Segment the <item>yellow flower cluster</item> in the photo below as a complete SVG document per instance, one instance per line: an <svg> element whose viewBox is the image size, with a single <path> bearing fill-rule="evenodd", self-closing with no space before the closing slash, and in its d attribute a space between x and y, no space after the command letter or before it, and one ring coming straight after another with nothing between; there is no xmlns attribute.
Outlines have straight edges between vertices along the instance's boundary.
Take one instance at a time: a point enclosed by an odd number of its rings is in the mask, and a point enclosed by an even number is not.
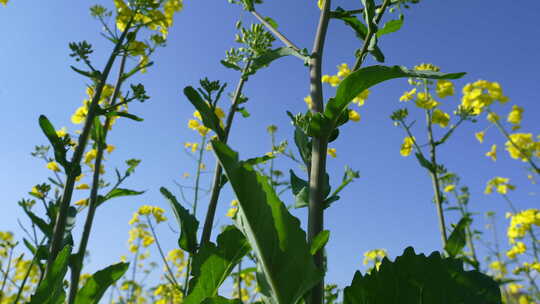
<svg viewBox="0 0 540 304"><path fill-rule="evenodd" d="M385 249L375 249L365 252L364 254L363 265L367 265L371 262L373 262L376 269L378 269L380 265L383 258L387 256L387 253Z"/></svg>
<svg viewBox="0 0 540 304"><path fill-rule="evenodd" d="M156 206L144 205L143 205L134 213L132 218L129 222L130 225L141 222L140 221L139 216L142 215L150 216L151 215L153 216L157 223L163 222L167 220L167 218L163 215L165 211L161 208Z"/></svg>
<svg viewBox="0 0 540 304"><path fill-rule="evenodd" d="M183 4L181 0L166 0L163 6L163 11L156 9L149 10L143 15L139 10L133 18L136 23L144 25L151 30L158 31L165 39L168 34L168 30L173 23L174 14L183 8ZM117 26L120 31L125 31L127 24L134 14L133 10L122 0L114 0L117 12L116 23Z"/></svg>
<svg viewBox="0 0 540 304"><path fill-rule="evenodd" d="M197 111L196 110L193 114L194 119L190 119L188 122L188 128L189 128L196 131L201 135L199 136L203 136L207 135L210 130L210 129L206 127L201 123L202 119L201 114ZM214 111L216 115L220 120L220 123L223 128L223 124L222 119L224 118L225 114L223 110L219 107L216 106L215 110Z"/></svg>
<svg viewBox="0 0 540 304"><path fill-rule="evenodd" d="M453 96L455 93L454 85L451 81L445 80L438 80L436 84L436 93L439 98L444 98L448 96Z"/></svg>
<svg viewBox="0 0 540 304"><path fill-rule="evenodd" d="M183 296L181 291L176 288L171 284L160 284L154 290L153 294L156 298L153 303L157 304L182 303Z"/></svg>
<svg viewBox="0 0 540 304"><path fill-rule="evenodd" d="M240 291L240 295L239 297L238 290L238 277L235 277L234 283L233 286L232 298L239 298L244 302L248 302L250 298L252 298L250 291L248 288L252 287L253 288L253 292L258 292L258 289L256 285L255 276L253 272L249 272L245 273L241 273L240 276L242 283L247 287L242 287Z"/></svg>
<svg viewBox="0 0 540 304"><path fill-rule="evenodd" d="M450 184L446 186L445 185L444 192L453 192L455 190L456 186L455 184Z"/></svg>
<svg viewBox="0 0 540 304"><path fill-rule="evenodd" d="M47 163L46 168L54 172L60 172L61 170L57 162L53 161Z"/></svg>
<svg viewBox="0 0 540 304"><path fill-rule="evenodd" d="M509 140L505 142L506 149L509 153L512 158L516 159L520 159L524 162L530 160L533 156L540 157L540 135L537 137L538 141L534 141L533 134L529 133L515 133L509 135Z"/></svg>
<svg viewBox="0 0 540 304"><path fill-rule="evenodd" d="M440 67L434 65L430 63L422 63L419 65L414 66L414 69L418 71L431 71L438 72L440 71Z"/></svg>
<svg viewBox="0 0 540 304"><path fill-rule="evenodd" d="M86 88L86 93L88 98L83 100L83 105L76 109L75 113L72 115L71 119L72 123L77 124L81 124L85 121L88 114L90 104L93 97L95 93L95 86L90 86ZM102 92L100 97L99 104L103 106L107 106L110 105L110 100L112 96L114 91L114 87L110 84L106 84L103 88ZM114 123L116 118L111 119L111 123L109 128L111 128Z"/></svg>
<svg viewBox="0 0 540 304"><path fill-rule="evenodd" d="M507 214L510 218L510 224L507 231L507 235L510 243L512 244L516 244L516 240L524 238L527 232L531 230L535 226L540 227L540 209L528 209L522 211L515 214Z"/></svg>
<svg viewBox="0 0 540 304"><path fill-rule="evenodd" d="M508 272L507 269L506 264L500 261L495 261L490 263L489 268L495 272L495 277L497 278L501 278L505 276Z"/></svg>
<svg viewBox="0 0 540 304"><path fill-rule="evenodd" d="M515 125L519 125L521 123L522 117L524 110L523 108L516 105L513 105L512 109L508 115L507 120L507 121Z"/></svg>
<svg viewBox="0 0 540 304"><path fill-rule="evenodd" d="M486 156L491 158L494 161L496 161L497 157L496 153L497 149L497 145L495 144L494 143L491 147L490 151L489 151L485 154Z"/></svg>
<svg viewBox="0 0 540 304"><path fill-rule="evenodd" d="M409 156L413 149L414 144L415 140L415 137L405 137L403 142L401 146L400 153L403 156Z"/></svg>
<svg viewBox="0 0 540 304"><path fill-rule="evenodd" d="M525 253L527 249L525 243L517 241L512 248L506 252L507 257L510 259L515 259L517 256Z"/></svg>
<svg viewBox="0 0 540 304"><path fill-rule="evenodd" d="M469 83L464 86L462 90L463 94L461 105L461 107L465 110L471 111L473 115L478 115L494 102L497 101L504 103L508 102L509 98L505 96L499 83L495 82L490 82L483 80L479 80L473 83Z"/></svg>
<svg viewBox="0 0 540 304"><path fill-rule="evenodd" d="M155 242L155 240L151 233L147 230L148 226L145 224L140 223L135 227L131 228L129 231L129 236L128 240L129 248L130 252L136 252L139 248L139 244L146 248Z"/></svg>
<svg viewBox="0 0 540 304"><path fill-rule="evenodd" d="M184 253L185 252L180 249L173 249L168 252L166 259L169 262L174 266L175 272L175 277L180 278L182 275L184 270L187 266L187 261Z"/></svg>
<svg viewBox="0 0 540 304"><path fill-rule="evenodd" d="M416 97L417 97L415 101L416 106L428 110L432 109L438 106L439 104L429 93L419 92Z"/></svg>
<svg viewBox="0 0 540 304"><path fill-rule="evenodd" d="M450 121L450 117L449 114L446 113L441 110L437 109L435 109L432 114L432 123L437 124L442 128L443 128L447 127Z"/></svg>
<svg viewBox="0 0 540 304"><path fill-rule="evenodd" d="M485 194L489 194L493 193L494 188L495 188L497 192L504 195L508 193L508 190L515 190L516 186L509 184L509 178L497 177L495 177L488 181L484 192Z"/></svg>

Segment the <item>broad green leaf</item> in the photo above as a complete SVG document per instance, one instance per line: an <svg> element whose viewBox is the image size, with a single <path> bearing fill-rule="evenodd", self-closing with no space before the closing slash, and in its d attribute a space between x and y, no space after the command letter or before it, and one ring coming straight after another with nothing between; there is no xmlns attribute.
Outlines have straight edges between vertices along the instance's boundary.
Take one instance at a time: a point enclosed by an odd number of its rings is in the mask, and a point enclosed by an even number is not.
<svg viewBox="0 0 540 304"><path fill-rule="evenodd" d="M378 270L374 270L363 276L357 271L354 276L352 284L344 289L344 304L400 304L404 303L441 304L445 303L450 304L458 303L467 304L498 304L502 303L498 284L490 277L475 270L471 271L464 271L462 261L452 258L442 258L438 252L434 252L428 257L422 254L417 255L412 247L408 247L402 256L397 257L393 263L385 257Z"/></svg>
<svg viewBox="0 0 540 304"><path fill-rule="evenodd" d="M117 264L111 265L95 273L88 279L84 285L78 292L75 300L75 304L98 304L100 300L108 288L124 275L124 273L129 269L129 263L119 263Z"/></svg>
<svg viewBox="0 0 540 304"><path fill-rule="evenodd" d="M188 296L184 301L185 304L198 304L208 298L217 297L219 288L231 273L233 269L244 256L250 251L250 247L245 237L238 229L233 226L227 226L223 232L217 238L217 246L210 242L203 245L193 257L193 267L192 272L193 278L190 282L190 291ZM222 303L218 301L208 303Z"/></svg>
<svg viewBox="0 0 540 304"><path fill-rule="evenodd" d="M110 111L105 114L106 117L115 117L115 116L127 118L136 121L143 121L144 119L133 114L127 113L128 112L114 111Z"/></svg>
<svg viewBox="0 0 540 304"><path fill-rule="evenodd" d="M31 297L29 304L50 304L63 303L63 299L65 298L65 292L63 289L63 281L68 268L69 259L71 252L71 246L65 246L56 257L45 277L38 286L35 292Z"/></svg>
<svg viewBox="0 0 540 304"><path fill-rule="evenodd" d="M314 255L326 245L329 239L330 235L330 231L328 230L323 230L314 238L312 243L311 245L310 252L313 256Z"/></svg>
<svg viewBox="0 0 540 304"><path fill-rule="evenodd" d="M134 196L143 194L146 191L137 191L128 189L120 188L117 188L113 189L108 193L104 196L100 196L98 199L98 203L97 205L99 206L105 202L113 198L125 196Z"/></svg>
<svg viewBox="0 0 540 304"><path fill-rule="evenodd" d="M219 296L214 296L216 297L206 298L203 302L202 300L201 304L242 304L243 302L239 299L229 299Z"/></svg>
<svg viewBox="0 0 540 304"><path fill-rule="evenodd" d="M445 251L452 257L456 257L466 245L466 230L468 226L472 223L472 219L467 216L463 216L460 220L450 235L447 242L445 247Z"/></svg>
<svg viewBox="0 0 540 304"><path fill-rule="evenodd" d="M58 136L54 127L45 115L40 115L39 120L39 125L51 144L54 150L55 160L64 167L67 171L68 167L68 163L66 159L66 154L67 150L61 140Z"/></svg>
<svg viewBox="0 0 540 304"><path fill-rule="evenodd" d="M310 58L306 56L289 47L281 47L276 49L270 50L259 56L254 58L250 69L249 75L254 74L258 70L269 65L272 62L282 57L292 55L301 59L305 62Z"/></svg>
<svg viewBox="0 0 540 304"><path fill-rule="evenodd" d="M160 187L160 191L164 197L168 200L172 208L179 226L181 234L178 241L179 247L191 253L195 253L197 249L197 232L199 223L195 216L193 215L177 201L176 197L168 190L164 187Z"/></svg>
<svg viewBox="0 0 540 304"><path fill-rule="evenodd" d="M224 170L239 201L239 210L236 217L237 225L248 240L259 262L261 273L258 277L258 282L262 287L261 291L263 295L272 299L273 303L297 303L308 290L322 278L322 270L317 269L310 254L305 232L301 229L299 220L288 212L287 208L280 200L269 183L268 178L255 171L253 167L238 160L238 154L232 150L226 145L216 140L212 140L212 147Z"/></svg>
<svg viewBox="0 0 540 304"><path fill-rule="evenodd" d="M414 77L418 78L439 79L457 79L462 77L466 73L445 73L429 71L421 71L411 70L401 66L393 66L391 67L379 65L375 65L359 69L346 77L339 85L337 89L336 96L328 102L324 114L331 122L332 128L335 127L338 117L347 107L352 100L359 94L365 90L377 84L391 79L398 78Z"/></svg>
<svg viewBox="0 0 540 304"><path fill-rule="evenodd" d="M212 130L217 134L220 139L223 139L225 135L224 131L220 125L220 121L216 114L211 108L208 103L204 101L198 92L193 88L193 87L189 86L184 88L184 93L189 100L199 112L201 116L204 125Z"/></svg>
<svg viewBox="0 0 540 304"><path fill-rule="evenodd" d="M392 33L398 31L402 27L404 20L402 19L394 19L396 20L391 20L385 23L382 29L377 30L377 37L381 37L383 35Z"/></svg>
<svg viewBox="0 0 540 304"><path fill-rule="evenodd" d="M311 115L310 121L307 130L307 135L314 137L327 137L327 138L331 135L332 131L332 125L330 120L326 116L318 112Z"/></svg>

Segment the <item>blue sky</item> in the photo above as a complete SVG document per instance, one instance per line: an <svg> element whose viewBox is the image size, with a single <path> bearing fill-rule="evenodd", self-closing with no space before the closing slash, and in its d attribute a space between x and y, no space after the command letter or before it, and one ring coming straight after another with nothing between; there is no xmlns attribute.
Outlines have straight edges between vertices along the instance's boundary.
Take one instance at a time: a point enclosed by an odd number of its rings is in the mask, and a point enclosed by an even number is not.
<svg viewBox="0 0 540 304"><path fill-rule="evenodd" d="M122 167L124 159L139 158L144 161L126 184L129 188L148 190L142 197L113 200L99 209L90 243L91 252L88 272L118 261L119 256L127 253L127 223L133 212L142 204L156 204L166 209L171 220L172 215L159 191L160 185L176 190L175 181L188 185L193 181L182 179L183 172L194 172L195 163L184 153L183 142L199 140L197 134L186 127L194 109L181 92L186 85L198 85L198 79L205 77L228 82L230 92L237 82L238 74L219 65L227 49L234 46L235 22L239 19L246 24L256 21L253 17L225 1L186 1L184 10L177 15L166 47L157 51L153 59L156 64L133 81L144 83L151 100L131 106L130 111L146 119L142 123L120 120L108 141L118 148L108 159L107 168ZM69 56L68 42L86 40L94 46L93 63L101 68L112 45L99 35L100 25L89 16L87 8L96 3L112 8L112 1L59 1L35 4L30 1L15 0L0 9L1 46L0 101L2 108L3 149L0 160L2 193L1 230L10 230L22 237L17 221L28 222L16 203L36 184L43 182L49 174L43 163L29 156L34 146L47 143L37 124L38 115L45 114L58 127L65 126L73 132L77 127L71 124L70 117L85 97L86 80L69 68L74 62ZM397 99L410 87L404 79L384 83L373 88L365 106L359 109L363 121L345 125L338 140L330 146L337 148L338 158L329 158L328 167L335 188L346 164L359 171L362 176L343 192L342 199L326 212L325 226L333 232L328 246L329 258L328 281L344 286L350 281L356 269L361 269L363 251L375 248L386 248L391 256L399 255L405 247L412 245L420 252L429 253L441 249L429 177L412 157L402 158L398 151L405 133L392 125L389 115L400 106ZM540 126L536 118L540 112L538 86L540 32L536 20L540 2L476 1L455 0L451 1L424 1L406 12L405 23L400 31L382 38L379 44L386 56L388 65L398 64L411 67L422 62L434 63L447 72L468 72L464 78L456 82L457 96L444 99L442 109L450 111L459 104L461 87L466 83L482 79L500 82L511 103L494 108L505 116L514 103L525 108L523 131L539 134ZM486 181L495 176L509 177L519 188L510 195L519 209L538 207L538 185L532 185L527 181L524 163L510 159L502 147L502 138L493 127L488 130L484 144L478 144L473 134L487 127L489 123L482 116L477 124L467 123L442 148L440 159L450 170L459 174L471 191L470 209L479 213L475 219L475 227L481 230L486 223L483 214L490 209L498 213L499 236L503 236L507 223L503 215L508 209L500 196L482 194ZM249 79L244 93L251 99L247 106L252 116L247 119L236 119L230 139L231 148L241 151L241 159L269 152L270 142L265 130L270 123L278 126L278 140L290 140L293 130L285 111L300 112L306 109L302 98L307 95L309 84L308 70L295 58L283 58ZM314 1L268 1L259 8L260 13L276 20L281 31L299 46L311 49L319 12ZM333 75L341 62L353 63L353 51L360 46L353 33L334 19L329 27L323 72ZM170 227L162 224L159 230L165 248L173 249L177 240ZM220 201L218 225L230 223L224 216L232 196L228 189ZM485 156L492 142L499 144L499 159L495 163ZM353 9L360 1L335 1L334 5ZM293 163L282 161L278 164L285 173L291 166L299 172ZM204 195L198 216L202 218L208 196ZM325 86L325 96L332 97L335 89ZM422 122L419 109L409 107L412 113ZM305 220L306 210L296 210L294 214ZM287 192L282 199L290 204L292 196ZM214 160L208 157L207 168L214 168ZM209 186L211 174L206 174L205 186ZM449 214L449 222L457 221L455 214ZM423 130L417 126L415 134L423 134Z"/></svg>

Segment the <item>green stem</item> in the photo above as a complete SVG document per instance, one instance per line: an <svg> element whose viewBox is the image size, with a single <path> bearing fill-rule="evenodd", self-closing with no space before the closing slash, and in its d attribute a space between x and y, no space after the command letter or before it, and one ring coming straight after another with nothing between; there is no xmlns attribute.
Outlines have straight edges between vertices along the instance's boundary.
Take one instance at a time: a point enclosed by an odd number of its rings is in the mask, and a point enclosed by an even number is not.
<svg viewBox="0 0 540 304"><path fill-rule="evenodd" d="M201 171L201 165L203 162L204 151L206 143L206 134L202 138L197 163L197 167L195 183L195 189L194 200L192 210L192 214L196 217L197 208L199 195L199 191ZM188 291L188 285L189 279L192 263L192 255L189 253L188 262L186 267L186 271L184 283L183 288L183 295L186 295Z"/></svg>
<svg viewBox="0 0 540 304"><path fill-rule="evenodd" d="M4 290L7 282L8 276L11 266L13 251L14 249L11 245L10 248L10 252L8 258L8 263L6 269L6 270L4 273L4 277L2 281L2 285L0 291L0 302L2 299L4 294Z"/></svg>
<svg viewBox="0 0 540 304"><path fill-rule="evenodd" d="M470 225L467 225L465 229L466 242L471 252L471 256L476 265L479 265L473 240L473 235L470 228ZM466 208L466 206L461 203L455 191L453 191L462 217L468 216L469 212ZM474 267L477 269L478 271L478 267Z"/></svg>
<svg viewBox="0 0 540 304"><path fill-rule="evenodd" d="M371 40L376 33L377 32L372 32L368 26L368 32L365 39L361 50L358 56L357 57L355 64L352 70L353 72L359 69L361 66L363 62L365 55L367 54L370 43ZM392 0L385 0L382 6L378 9L381 9L375 18L374 22L377 26L381 20L384 13L386 9L390 4Z"/></svg>
<svg viewBox="0 0 540 304"><path fill-rule="evenodd" d="M177 290L181 290L181 289L167 261L165 257L164 253L160 244L156 233L151 221L150 217L146 214L148 224L152 234L155 240L156 245L158 249L158 251L163 261L171 279L174 286Z"/></svg>
<svg viewBox="0 0 540 304"><path fill-rule="evenodd" d="M326 171L326 158L328 141L327 137L313 137L312 143L311 160L309 171L309 182L310 186L309 197L308 224L308 244L311 244L315 238L324 228L324 199L323 192L324 178ZM312 111L318 113L324 113L324 108L322 82L322 64L324 47L329 21L331 0L325 0L322 8L309 64L310 72L310 93L313 103ZM308 304L322 304L324 295L324 275L320 282L315 285L308 294L307 301ZM314 262L317 268L324 269L324 254L323 250L318 250L314 256Z"/></svg>
<svg viewBox="0 0 540 304"><path fill-rule="evenodd" d="M241 303L243 303L242 296L242 290L241 286L242 282L241 274L242 268L242 262L240 259L240 262L238 264L238 285L237 287L238 297Z"/></svg>
<svg viewBox="0 0 540 304"><path fill-rule="evenodd" d="M103 128L103 142L97 142L97 151L94 166L94 170L88 210L83 232L80 243L79 248L71 268L71 281L68 299L68 304L74 304L78 290L78 286L83 265L83 261L90 235L96 210L98 205L98 192L100 184L100 170L103 159L104 151L106 147L106 140L108 132L112 122L112 118L107 116ZM111 104L114 105L120 93L120 88L122 84L122 75L124 71L127 56L125 53L121 60L118 77L111 99Z"/></svg>
<svg viewBox="0 0 540 304"><path fill-rule="evenodd" d="M210 242L211 235L213 224L221 187L222 166L220 164L217 160L213 180L213 184L211 192L211 196L206 216L201 239L201 245ZM232 105L227 115L224 133L224 138L220 139L222 143L227 143L228 136L231 128L234 116L237 111L237 108L241 99L242 90L247 78L246 74L251 64L251 59L249 59L243 71L233 96Z"/></svg>
<svg viewBox="0 0 540 304"><path fill-rule="evenodd" d="M47 265L47 273L57 255L62 248L63 238L65 231L68 212L73 192L76 177L79 173L76 168L80 168L80 163L89 138L90 132L92 128L94 117L97 115L98 105L102 92L115 60L121 48L133 21L133 16L127 24L125 31L121 35L112 52L97 84L95 94L90 105L83 129L79 139L78 144L73 154L69 169L67 173L67 178L55 223L54 228Z"/></svg>

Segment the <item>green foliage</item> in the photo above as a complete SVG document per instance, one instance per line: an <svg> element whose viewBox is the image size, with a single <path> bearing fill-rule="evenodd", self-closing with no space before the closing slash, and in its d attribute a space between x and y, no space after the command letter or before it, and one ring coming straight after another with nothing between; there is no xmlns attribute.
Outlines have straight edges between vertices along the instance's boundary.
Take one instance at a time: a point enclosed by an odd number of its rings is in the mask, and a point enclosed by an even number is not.
<svg viewBox="0 0 540 304"><path fill-rule="evenodd" d="M307 55L308 52L307 49L302 50L302 53L299 52L289 47L280 47L280 48L269 50L258 56L254 58L248 75L252 75L258 70L269 65L273 61L286 56L292 55L301 59L306 62L310 59Z"/></svg>
<svg viewBox="0 0 540 304"><path fill-rule="evenodd" d="M221 142L213 140L212 146L230 181L233 189L239 201L239 210L236 217L237 225L248 240L256 255L259 269L258 278L262 294L274 303L295 303L315 284L322 278L322 273L314 265L306 239L305 233L300 226L300 221L289 213L268 182L268 178L255 171L253 167L238 160L238 154Z"/></svg>
<svg viewBox="0 0 540 304"><path fill-rule="evenodd" d="M49 266L50 268L45 277L38 286L35 293L31 298L29 304L59 304L64 302L65 294L63 287L63 280L67 271L71 250L71 246L65 246L57 256L53 263Z"/></svg>
<svg viewBox="0 0 540 304"><path fill-rule="evenodd" d="M186 208L182 207L174 195L168 190L164 187L160 187L160 191L164 197L168 200L171 205L180 229L181 234L178 241L179 247L191 253L196 252L198 246L197 237L197 231L199 224L198 220L189 212Z"/></svg>
<svg viewBox="0 0 540 304"><path fill-rule="evenodd" d="M433 79L456 79L465 75L465 73L455 73L447 74L439 72L410 70L402 66L392 66L392 67L376 65L359 69L348 76L339 84L335 97L329 101L324 112L324 116L330 123L332 130L336 125L339 117L355 97L366 89L384 81L396 78L402 78L411 77Z"/></svg>
<svg viewBox="0 0 540 304"><path fill-rule="evenodd" d="M104 196L99 196L97 206L99 206L105 202L111 199L116 197L131 196L136 196L145 193L145 191L137 191L128 189L120 188L114 188L108 193Z"/></svg>
<svg viewBox="0 0 540 304"><path fill-rule="evenodd" d="M120 278L122 277L129 267L129 263L120 263L111 265L93 274L86 282L82 288L78 292L75 300L75 304L97 304L100 300L108 288L113 284Z"/></svg>
<svg viewBox="0 0 540 304"><path fill-rule="evenodd" d="M54 127L45 115L40 115L39 120L39 125L51 144L53 148L56 161L60 164L67 170L69 169L68 162L66 159L66 155L67 149L66 151L65 145L62 141L58 136Z"/></svg>
<svg viewBox="0 0 540 304"><path fill-rule="evenodd" d="M466 230L468 226L472 223L472 219L468 216L463 216L460 220L450 235L448 239L447 243L445 247L445 251L452 257L456 257L466 245Z"/></svg>
<svg viewBox="0 0 540 304"><path fill-rule="evenodd" d="M217 246L210 242L203 244L199 251L194 255L192 272L193 278L190 282L190 289L188 297L183 302L187 304L197 304L209 298L213 299L208 303L222 303L223 299L212 298L217 295L220 285L227 279L233 269L238 263L249 251L250 247L246 239L238 229L233 226L227 226L221 234L217 238Z"/></svg>
<svg viewBox="0 0 540 304"><path fill-rule="evenodd" d="M317 252L323 248L324 248L328 241L330 236L330 231L328 230L323 230L315 237L311 245L310 252L313 256Z"/></svg>
<svg viewBox="0 0 540 304"><path fill-rule="evenodd" d="M452 304L458 303L469 304L501 304L501 297L498 284L491 278L475 270L471 271L465 271L460 260L452 258L442 258L438 252L434 252L428 257L422 254L417 255L412 247L408 247L401 256L397 257L394 263L384 258L378 270L374 270L370 273L363 276L357 271L350 286L346 287L344 291L344 304L395 304L408 303L441 304L445 303Z"/></svg>
<svg viewBox="0 0 540 304"><path fill-rule="evenodd" d="M383 27L383 28L378 30L376 35L378 37L398 31L402 27L404 22L403 17L399 19L391 20L385 23Z"/></svg>

